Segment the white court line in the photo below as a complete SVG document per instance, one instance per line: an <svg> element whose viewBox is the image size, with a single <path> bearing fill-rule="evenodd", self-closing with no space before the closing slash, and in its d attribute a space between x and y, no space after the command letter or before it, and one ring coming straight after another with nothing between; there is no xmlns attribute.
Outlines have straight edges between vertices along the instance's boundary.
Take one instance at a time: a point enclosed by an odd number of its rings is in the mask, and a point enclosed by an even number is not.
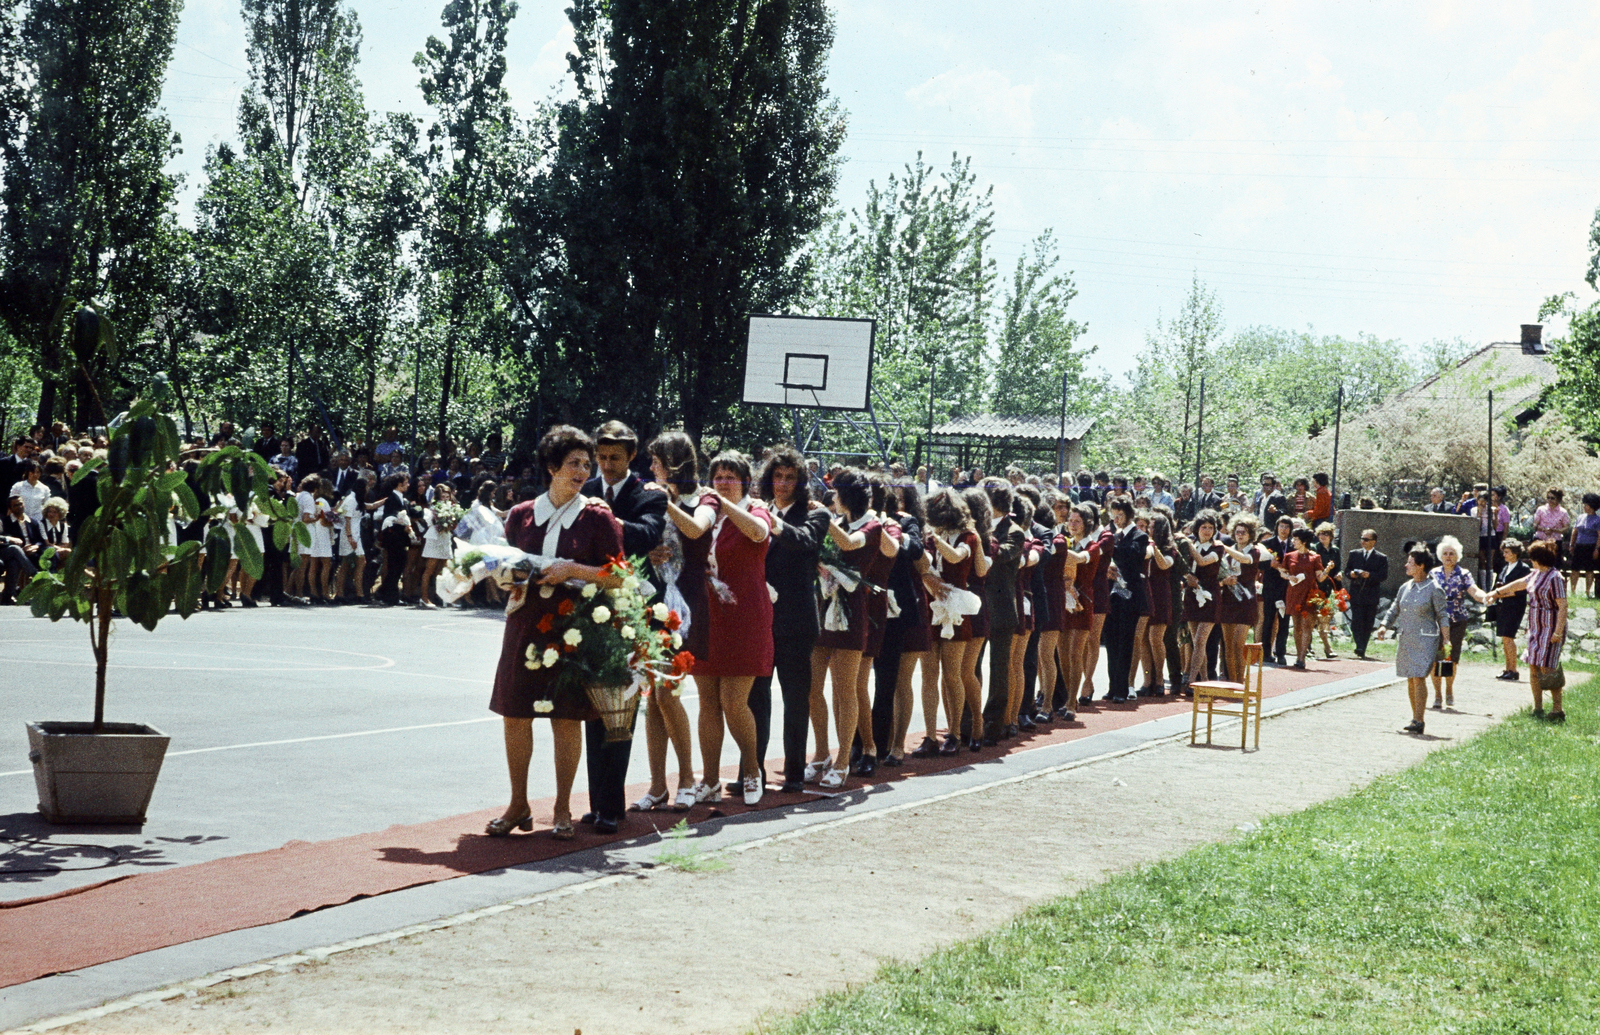
<svg viewBox="0 0 1600 1035"><path fill-rule="evenodd" d="M499 715L479 718L346 733L211 747L172 752L167 752L164 757L169 758L181 756L268 746L274 746L359 737L380 734L446 727L497 721ZM0 777L31 774L31 770L0 772Z"/></svg>

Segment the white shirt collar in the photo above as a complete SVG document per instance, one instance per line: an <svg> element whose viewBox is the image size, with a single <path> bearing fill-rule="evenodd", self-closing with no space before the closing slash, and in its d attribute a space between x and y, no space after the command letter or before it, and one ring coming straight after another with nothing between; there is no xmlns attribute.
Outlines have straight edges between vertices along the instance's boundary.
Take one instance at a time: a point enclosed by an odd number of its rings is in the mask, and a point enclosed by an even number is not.
<svg viewBox="0 0 1600 1035"><path fill-rule="evenodd" d="M859 530L877 516L870 510L863 514L861 518L846 523L847 531L854 532Z"/></svg>
<svg viewBox="0 0 1600 1035"><path fill-rule="evenodd" d="M612 491L614 495L619 495L631 476L632 472L630 471L623 476L620 480L614 483L606 481L602 475L602 481L604 488Z"/></svg>

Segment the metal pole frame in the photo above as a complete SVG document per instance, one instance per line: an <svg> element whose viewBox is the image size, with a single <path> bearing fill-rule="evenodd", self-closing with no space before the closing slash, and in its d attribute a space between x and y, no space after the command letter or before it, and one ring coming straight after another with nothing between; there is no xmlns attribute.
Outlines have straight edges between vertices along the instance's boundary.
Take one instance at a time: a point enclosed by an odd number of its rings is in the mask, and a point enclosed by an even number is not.
<svg viewBox="0 0 1600 1035"><path fill-rule="evenodd" d="M1330 477L1331 482L1330 493L1337 508L1338 492L1338 462L1340 446L1340 434L1342 422L1342 406L1344 395L1344 387L1342 382L1338 389L1336 408L1335 439L1333 452L1332 471Z"/></svg>
<svg viewBox="0 0 1600 1035"><path fill-rule="evenodd" d="M1202 373L1200 381L1196 433L1195 477L1194 482L1197 492L1200 481L1202 462L1201 458L1203 441L1203 424L1205 393L1205 377Z"/></svg>

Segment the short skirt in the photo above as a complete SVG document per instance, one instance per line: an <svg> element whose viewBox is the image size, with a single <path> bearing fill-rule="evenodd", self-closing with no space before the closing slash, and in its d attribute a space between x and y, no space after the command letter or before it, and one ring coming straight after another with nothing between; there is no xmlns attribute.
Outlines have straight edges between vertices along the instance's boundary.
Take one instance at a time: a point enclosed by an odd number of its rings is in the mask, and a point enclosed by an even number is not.
<svg viewBox="0 0 1600 1035"><path fill-rule="evenodd" d="M1572 571L1588 573L1600 570L1600 562L1597 562L1597 543L1577 543L1573 545L1572 564Z"/></svg>

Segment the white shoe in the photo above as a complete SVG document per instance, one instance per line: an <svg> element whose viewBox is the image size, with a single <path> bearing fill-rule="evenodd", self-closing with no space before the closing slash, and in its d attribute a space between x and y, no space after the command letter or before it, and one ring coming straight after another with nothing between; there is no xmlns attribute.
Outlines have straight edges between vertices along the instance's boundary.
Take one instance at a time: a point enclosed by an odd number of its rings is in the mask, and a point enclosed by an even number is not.
<svg viewBox="0 0 1600 1035"><path fill-rule="evenodd" d="M744 778L742 782L743 790L743 803L747 806L756 806L761 800L764 794L762 777L758 776Z"/></svg>
<svg viewBox="0 0 1600 1035"><path fill-rule="evenodd" d="M666 791L659 796L654 796L647 792L631 806L631 811L651 811L665 804L669 800Z"/></svg>
<svg viewBox="0 0 1600 1035"><path fill-rule="evenodd" d="M684 812L698 802L697 790L698 784L696 787L684 788L679 789L672 806L674 811Z"/></svg>
<svg viewBox="0 0 1600 1035"><path fill-rule="evenodd" d="M720 799L722 787L720 782L708 785L702 782L695 784L693 791L696 803L714 802Z"/></svg>
<svg viewBox="0 0 1600 1035"><path fill-rule="evenodd" d="M829 768L824 776L819 780L819 786L825 789L837 789L842 787L848 774L846 769Z"/></svg>
<svg viewBox="0 0 1600 1035"><path fill-rule="evenodd" d="M815 783L825 775L831 768L831 757L823 760L810 762L806 765L804 773L804 783Z"/></svg>

